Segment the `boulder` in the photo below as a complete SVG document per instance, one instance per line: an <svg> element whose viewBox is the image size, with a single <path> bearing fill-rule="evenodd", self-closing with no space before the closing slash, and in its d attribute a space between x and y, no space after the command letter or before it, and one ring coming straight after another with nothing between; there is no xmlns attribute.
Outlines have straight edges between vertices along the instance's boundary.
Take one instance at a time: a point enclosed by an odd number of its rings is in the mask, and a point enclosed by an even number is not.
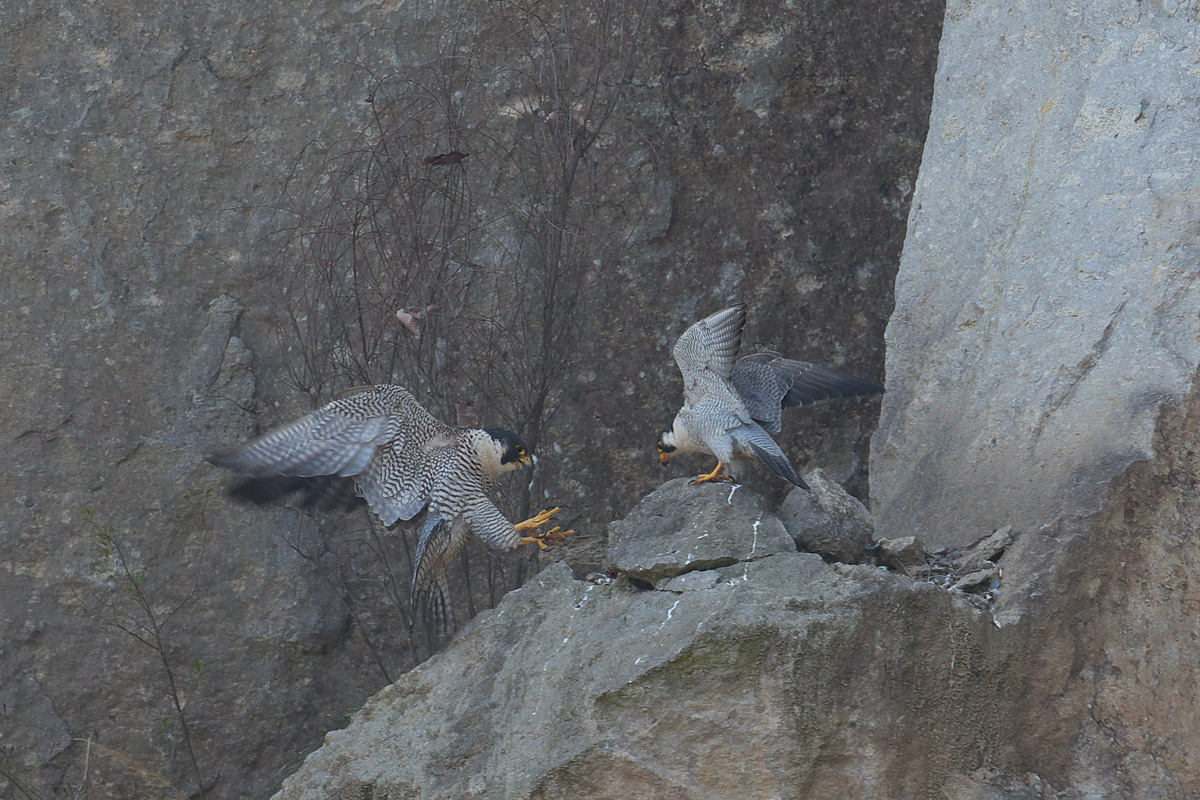
<svg viewBox="0 0 1200 800"><path fill-rule="evenodd" d="M795 552L796 548L779 518L767 511L765 498L738 485L710 483L691 485L688 479L681 478L666 483L643 499L625 519L612 522L608 527L610 568L653 586L664 580L693 571L706 570L781 553Z"/></svg>
<svg viewBox="0 0 1200 800"><path fill-rule="evenodd" d="M945 590L872 567L825 564L817 555L746 546L750 518L778 527L778 539L791 544L779 523L747 490L674 481L659 488L613 529L618 564L651 564L695 546L699 528L692 518L705 519L713 546L704 561L724 564L659 579L665 590L644 590L623 579L601 584L574 580L564 565L553 565L475 620L442 652L368 701L344 730L333 731L276 796L277 800L377 797L472 798L659 798L663 800L740 797L901 799L933 795L988 746L997 686L994 664L981 656L995 632L991 620Z"/></svg>
<svg viewBox="0 0 1200 800"><path fill-rule="evenodd" d="M862 503L847 492L820 469L807 472L804 478L809 485L809 490L795 488L789 493L779 510L779 516L788 532L799 548L845 563L859 563L863 558L864 552L870 544L874 528L870 513Z"/></svg>
<svg viewBox="0 0 1200 800"><path fill-rule="evenodd" d="M880 560L887 566L904 571L918 569L926 565L927 556L923 545L917 537L908 536L889 539L881 539L877 542Z"/></svg>

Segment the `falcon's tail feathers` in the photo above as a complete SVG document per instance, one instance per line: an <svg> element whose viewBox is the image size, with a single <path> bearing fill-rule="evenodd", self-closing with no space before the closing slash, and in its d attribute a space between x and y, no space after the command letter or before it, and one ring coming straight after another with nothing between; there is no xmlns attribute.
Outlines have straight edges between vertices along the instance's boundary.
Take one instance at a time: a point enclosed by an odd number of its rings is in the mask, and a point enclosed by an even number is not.
<svg viewBox="0 0 1200 800"><path fill-rule="evenodd" d="M430 553L430 559L426 559L426 552L442 524L442 518L431 509L427 515L423 526L419 534L414 562L414 570L412 584L412 591L415 605L415 598L431 583L440 563L440 553Z"/></svg>
<svg viewBox="0 0 1200 800"><path fill-rule="evenodd" d="M428 514L418 539L410 601L414 612L424 609L430 611L433 637L440 638L447 636L455 624L449 582L446 575L446 561L456 556L459 548L455 548L451 539L451 524L432 511Z"/></svg>
<svg viewBox="0 0 1200 800"><path fill-rule="evenodd" d="M747 425L733 432L734 439L741 447L750 449L773 473L795 485L805 489L809 488L776 442L759 425Z"/></svg>
<svg viewBox="0 0 1200 800"><path fill-rule="evenodd" d="M435 633L439 638L445 638L452 632L455 623L449 584L446 578L443 574L436 583L436 587L430 597L430 604L433 617L433 625Z"/></svg>
<svg viewBox="0 0 1200 800"><path fill-rule="evenodd" d="M453 631L455 621L451 598L449 582L444 574L439 574L426 586L419 590L414 587L413 602L413 612L429 611L430 632L433 639L443 639Z"/></svg>

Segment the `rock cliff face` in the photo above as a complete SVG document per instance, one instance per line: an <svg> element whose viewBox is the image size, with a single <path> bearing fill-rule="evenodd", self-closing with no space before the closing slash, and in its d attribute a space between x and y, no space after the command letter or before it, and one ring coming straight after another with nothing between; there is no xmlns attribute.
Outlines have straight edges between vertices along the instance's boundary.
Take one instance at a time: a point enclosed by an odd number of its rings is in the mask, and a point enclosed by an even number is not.
<svg viewBox="0 0 1200 800"><path fill-rule="evenodd" d="M329 160L347 151L370 124L377 81L431 61L452 35L480 35L493 62L517 59L488 28L497 3L430 3L84 4L50 1L7 5L0 17L0 82L5 88L0 144L0 290L11 312L0 316L0 447L8 467L0 481L0 794L133 796L155 780L212 798L266 797L328 730L413 662L414 648L388 614L387 575L359 570L346 552L378 553L402 546L359 523L339 531L295 514L230 508L216 493L224 479L200 461L204 452L304 410L305 402L286 377L265 292L273 273L274 234L291 230L305 190L327 185ZM545 489L582 517L566 555L586 571L604 559L603 529L662 479L650 446L678 399L679 382L668 353L672 339L700 314L738 297L752 304L746 343L880 377L881 341L928 113L942 8L934 0L893 3L651 3L643 13L644 44L635 48L617 170L645 191L630 200L616 183L609 198L638 224L621 256L588 272L590 294L575 322L585 335L543 446ZM789 419L785 448L865 496L865 448L877 406L871 402L827 407ZM474 155L463 170L479 198L491 193L489 165ZM605 219L599 236L626 242L629 221ZM345 586L379 587L380 604L360 604ZM511 120L519 98L499 98Z"/></svg>
<svg viewBox="0 0 1200 800"><path fill-rule="evenodd" d="M0 491L0 725L1 796L131 796L151 791L135 778L140 768L184 789L203 783L210 797L264 796L279 784L278 772L373 689L345 659L347 609L321 573L277 534L290 521L226 509L205 491L217 484L198 460L211 441L241 438L251 429L257 382L271 379L255 360L239 297L252 305L257 241L281 221L261 207L278 193L277 177L311 140L337 141L355 131L363 81L353 55L367 47L387 59L382 32L396 24L387 5L320 6L47 2L5 5L0 17L0 69L5 123L0 130L0 292L8 309L0 318L0 448L7 466ZM162 657L166 655L189 719L200 775L191 766ZM150 620L127 591L133 576L161 627L155 650L110 623L144 636ZM254 725L234 731L230 718L254 719ZM128 769L99 746L130 760Z"/></svg>
<svg viewBox="0 0 1200 800"><path fill-rule="evenodd" d="M948 3L930 128L888 331L887 397L872 448L872 499L877 534L909 553L916 537L931 547L958 548L997 530L995 616L935 587L867 567L828 566L787 550L767 502L668 484L612 529L613 558L644 590L576 585L554 571L510 600L555 632L525 634L517 648L537 648L564 629L558 608L598 598L593 615L616 603L632 625L613 628L593 617L609 646L594 657L606 676L612 651L634 652L650 630L671 632L683 609L721 598L687 634L700 637L691 646L654 653L649 673L628 672L603 687L574 684L569 754L533 769L530 758L493 758L534 724L512 709L547 710L530 697L486 723L493 745L471 752L475 788L408 762L439 765L454 736L400 743L382 760L366 750L418 718L445 732L465 710L450 708L437 676L487 653L506 675L536 674L541 654L513 665L505 652L456 645L391 691L426 691L410 703L383 694L345 731L332 736L280 793L288 798L420 785L433 796L605 797L636 784L661 797L945 797L989 799L1190 798L1199 795L1200 670L1194 666L1200 426L1200 394L1195 386L1198 338L1196 136L1199 75L1191 42L1200 12L1184 3L1013 6L987 2ZM483 617L463 640L480 642L519 623ZM554 612L528 600L538 591L564 598ZM722 526L724 556L709 550L708 526ZM476 701L491 710L495 684L484 683ZM725 735L748 718L752 722L731 746ZM920 559L910 553L904 569L921 577ZM925 615L942 616L942 626L922 627ZM745 527L767 532L761 548ZM553 682L576 680L559 668ZM829 611L830 628L812 624Z"/></svg>
<svg viewBox="0 0 1200 800"><path fill-rule="evenodd" d="M1153 438L1160 411L1186 397L1199 357L1196 277L1196 151L1183 145L1200 125L1190 97L1198 82L1189 55L1197 10L1189 4L1155 3L1129 16L1118 3L1102 3L1079 15L1069 7L1021 6L1026 12L987 3L950 2L939 57L937 92L896 291L897 305L888 327L888 394L873 448L872 481L876 512L882 527L922 534L932 545L959 545L1006 524L1025 531L1099 511L1114 477L1154 454Z"/></svg>
<svg viewBox="0 0 1200 800"><path fill-rule="evenodd" d="M779 519L750 490L675 481L665 484L610 528L612 566L649 578L642 566L675 554L670 578L658 568L658 589L638 589L627 580L578 581L561 565L552 566L472 623L449 648L371 699L347 728L332 733L277 795L278 800L339 800L365 797L648 798L907 798L932 796L996 742L996 662L985 657L998 633L990 614L938 587L869 566L828 565L816 555L796 552ZM974 784L957 775L952 785Z"/></svg>
<svg viewBox="0 0 1200 800"><path fill-rule="evenodd" d="M525 63L495 15L511 4L81 4L49 0L0 14L0 80L6 88L0 183L0 360L0 445L9 467L0 483L0 797L267 796L289 775L280 797L760 797L1174 800L1200 796L1200 671L1196 667L1200 327L1196 3L1047 3L962 0L940 3L653 3L641 10L619 117L594 145L612 170L593 180L596 239L620 244L618 255L587 263L574 361L550 397L555 414L542 435L541 489L579 516L566 558L474 621L443 654L396 681L423 651L389 617L390 574L364 570L355 553L386 561L405 541L368 527L227 505L201 453L302 410L266 294L292 214L335 179L330 167L370 130L377 88L453 52L475 66ZM669 482L629 512L662 477L648 447L679 399L670 343L696 317L736 298L752 306L745 343L878 376L892 280L885 399L864 482L873 403L833 405L788 419L783 447L866 500L898 570L828 564L793 541L857 562L869 520L828 480L814 503L764 480L737 490ZM515 91L514 71L486 78L492 103L452 134L513 145L456 167L473 198L513 185L521 138L551 123ZM989 604L926 582L920 549L959 546L1004 529ZM479 217L541 208L521 195L478 205ZM575 580L596 567L614 567L619 579Z"/></svg>
<svg viewBox="0 0 1200 800"><path fill-rule="evenodd" d="M1194 638L1183 621L1195 603L1196 368L1200 301L1196 139L1200 123L1192 98L1200 87L1194 52L1196 6L1182 3L1055 5L950 2L947 7L932 117L888 330L887 396L872 445L871 494L880 537L918 535L932 547L962 544L1000 527L1013 527L996 618L1021 634L1007 667L1013 727L995 762L1101 797L1191 797L1200 791L1193 746L1200 723L1200 671L1176 654Z"/></svg>

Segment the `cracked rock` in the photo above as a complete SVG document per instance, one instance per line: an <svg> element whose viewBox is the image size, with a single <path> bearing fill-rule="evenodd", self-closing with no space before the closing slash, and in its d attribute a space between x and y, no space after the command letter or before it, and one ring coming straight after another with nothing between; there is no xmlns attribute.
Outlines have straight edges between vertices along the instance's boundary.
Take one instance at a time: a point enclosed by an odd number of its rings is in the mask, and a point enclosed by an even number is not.
<svg viewBox="0 0 1200 800"><path fill-rule="evenodd" d="M795 553L797 548L778 517L769 512L762 497L736 485L722 484L690 485L688 478L668 481L640 502L625 519L610 523L608 559L612 569L625 573L635 580L657 586L663 581L689 572L713 569L780 553Z"/></svg>
<svg viewBox="0 0 1200 800"><path fill-rule="evenodd" d="M996 562L1013 542L1012 525L1001 528L952 554L952 559L956 568L966 571L981 568L988 562Z"/></svg>
<svg viewBox="0 0 1200 800"><path fill-rule="evenodd" d="M711 588L722 580L721 574L715 570L704 570L691 572L679 575L664 582L659 588L666 591L677 592L691 591Z"/></svg>
<svg viewBox="0 0 1200 800"><path fill-rule="evenodd" d="M275 800L381 797L467 798L705 800L709 798L901 798L950 796L939 789L956 765L970 760L993 716L1000 679L987 660L969 658L991 634L991 620L943 590L868 566L826 565L818 556L793 550L712 570L691 572L663 581L672 591L639 591L619 580L605 586L574 580L565 564L552 565L478 617L441 653L371 698L344 729L332 731L284 786ZM753 496L725 506L728 487L691 487L677 481L658 492L617 531L629 558L642 546L672 542L672 503L732 524L729 542L740 545L746 518L758 515ZM880 792L896 774L896 764L918 764L899 789ZM898 671L897 653L914 652Z"/></svg>
<svg viewBox="0 0 1200 800"><path fill-rule="evenodd" d="M779 510L779 517L798 547L844 563L860 563L872 537L873 525L870 513L863 504L844 490L841 486L817 469L804 475L811 490L793 489Z"/></svg>

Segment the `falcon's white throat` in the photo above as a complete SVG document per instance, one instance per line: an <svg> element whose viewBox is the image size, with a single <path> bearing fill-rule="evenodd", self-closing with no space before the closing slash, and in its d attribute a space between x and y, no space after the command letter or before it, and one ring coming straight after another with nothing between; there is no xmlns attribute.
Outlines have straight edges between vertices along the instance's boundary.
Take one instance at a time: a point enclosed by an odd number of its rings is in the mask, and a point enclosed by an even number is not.
<svg viewBox="0 0 1200 800"><path fill-rule="evenodd" d="M700 441L692 437L686 425L677 416L672 423L672 427L663 433L661 439L662 443L678 452L708 452L708 448Z"/></svg>
<svg viewBox="0 0 1200 800"><path fill-rule="evenodd" d="M476 430L472 438L476 454L485 473L494 479L501 475L521 468L523 464L516 460L505 463L501 463L508 447L505 443L495 439L484 430Z"/></svg>

